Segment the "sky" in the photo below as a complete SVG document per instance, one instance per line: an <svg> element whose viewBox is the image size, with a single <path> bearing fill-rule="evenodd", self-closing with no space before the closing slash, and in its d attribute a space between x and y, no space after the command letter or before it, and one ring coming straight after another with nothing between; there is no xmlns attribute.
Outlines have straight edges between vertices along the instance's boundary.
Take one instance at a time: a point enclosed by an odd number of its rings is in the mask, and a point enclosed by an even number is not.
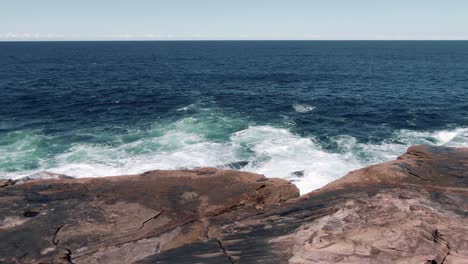
<svg viewBox="0 0 468 264"><path fill-rule="evenodd" d="M229 0L46 0L0 0L0 41L35 40L360 40L395 40L442 39L468 40L468 0Z"/></svg>

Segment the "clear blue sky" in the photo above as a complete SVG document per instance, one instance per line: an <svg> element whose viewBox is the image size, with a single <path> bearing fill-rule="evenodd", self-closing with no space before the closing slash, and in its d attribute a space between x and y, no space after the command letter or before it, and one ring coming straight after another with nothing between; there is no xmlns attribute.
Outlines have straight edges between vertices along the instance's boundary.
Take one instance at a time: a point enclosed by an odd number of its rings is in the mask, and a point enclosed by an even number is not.
<svg viewBox="0 0 468 264"><path fill-rule="evenodd" d="M229 0L39 0L0 0L0 40L100 40L123 39L159 39L163 40L194 39L377 39L468 39L468 0Z"/></svg>

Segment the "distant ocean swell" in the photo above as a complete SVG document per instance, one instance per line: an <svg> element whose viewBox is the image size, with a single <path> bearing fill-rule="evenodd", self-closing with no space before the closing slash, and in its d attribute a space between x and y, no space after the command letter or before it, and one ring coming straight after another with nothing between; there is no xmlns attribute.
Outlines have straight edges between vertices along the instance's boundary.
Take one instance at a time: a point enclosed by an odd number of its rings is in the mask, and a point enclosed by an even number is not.
<svg viewBox="0 0 468 264"><path fill-rule="evenodd" d="M67 141L59 135L45 135L38 131L22 131L10 132L0 137L0 178L18 178L34 175L45 171L77 177L92 177L133 174L155 169L179 169L211 166L236 169L263 174L269 177L278 177L291 180L305 193L322 186L354 169L393 159L404 152L409 145L422 144L468 147L468 128L460 128L436 131L423 131L397 130L388 138L378 143L360 143L354 137L343 135L330 138L336 147L332 150L324 148L313 136L305 137L295 134L290 128L273 125L258 125L239 118L228 117L212 109L202 109L194 115L184 117L174 122L156 123L150 128L128 130L126 134L97 133L90 131L77 131L82 137L91 139L81 142ZM297 107L299 112L312 111L310 106ZM179 111L188 110L190 106Z"/></svg>

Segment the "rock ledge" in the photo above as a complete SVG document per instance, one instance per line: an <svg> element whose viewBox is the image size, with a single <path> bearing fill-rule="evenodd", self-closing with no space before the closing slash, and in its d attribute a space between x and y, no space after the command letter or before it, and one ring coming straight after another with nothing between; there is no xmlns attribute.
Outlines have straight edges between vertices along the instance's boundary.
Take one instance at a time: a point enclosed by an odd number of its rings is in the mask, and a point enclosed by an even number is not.
<svg viewBox="0 0 468 264"><path fill-rule="evenodd" d="M279 179L268 179L258 174L209 168L174 171L153 171L138 175L98 178L72 179L65 177L17 182L4 180L0 182L0 263L439 263L468 263L468 149L421 146L414 146L396 160L354 171L320 189L300 197L298 189L287 181Z"/></svg>

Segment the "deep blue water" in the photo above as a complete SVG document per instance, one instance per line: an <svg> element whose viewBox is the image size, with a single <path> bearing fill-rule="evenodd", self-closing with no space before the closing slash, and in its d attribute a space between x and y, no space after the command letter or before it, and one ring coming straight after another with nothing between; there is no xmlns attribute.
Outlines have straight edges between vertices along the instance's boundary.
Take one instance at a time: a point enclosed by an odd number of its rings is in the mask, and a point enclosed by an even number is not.
<svg viewBox="0 0 468 264"><path fill-rule="evenodd" d="M394 158L412 144L422 143L439 145L468 146L468 41L214 41L203 42L0 42L0 177L19 177L47 171L79 176L97 176L138 172L160 168L168 169L203 166L219 166L239 161L250 162L242 169L297 180L303 191L319 186L353 169ZM305 177L290 175L292 171L304 171Z"/></svg>

